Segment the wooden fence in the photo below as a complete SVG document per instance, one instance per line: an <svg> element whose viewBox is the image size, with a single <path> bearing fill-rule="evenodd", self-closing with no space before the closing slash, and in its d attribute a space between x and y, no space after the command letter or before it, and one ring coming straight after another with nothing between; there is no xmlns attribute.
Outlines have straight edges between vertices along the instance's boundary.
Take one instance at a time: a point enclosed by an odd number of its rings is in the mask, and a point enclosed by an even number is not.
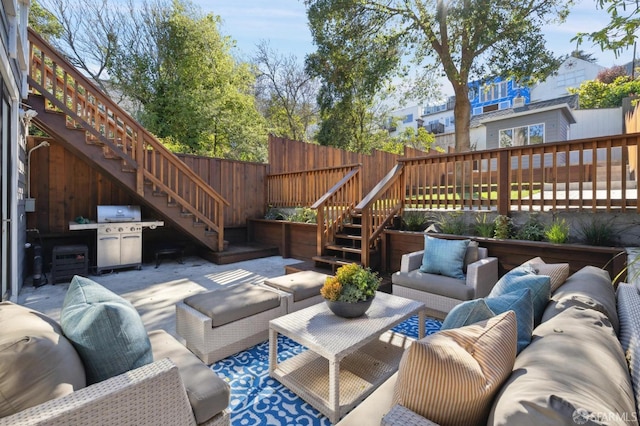
<svg viewBox="0 0 640 426"><path fill-rule="evenodd" d="M34 151L31 157L31 196L36 199L36 213L28 215L28 227L37 229L44 234L64 233L68 232L68 222L79 216L95 219L97 205L119 205L138 204L137 200L107 176L99 172L53 139L48 139L51 147ZM266 181L267 165L181 154L177 155L199 176L230 202L230 206L224 209L224 219L225 227L246 227L246 218L263 218L266 201ZM145 210L143 205L143 214L149 217L158 217L154 212ZM40 139L30 137L29 148L39 143Z"/></svg>

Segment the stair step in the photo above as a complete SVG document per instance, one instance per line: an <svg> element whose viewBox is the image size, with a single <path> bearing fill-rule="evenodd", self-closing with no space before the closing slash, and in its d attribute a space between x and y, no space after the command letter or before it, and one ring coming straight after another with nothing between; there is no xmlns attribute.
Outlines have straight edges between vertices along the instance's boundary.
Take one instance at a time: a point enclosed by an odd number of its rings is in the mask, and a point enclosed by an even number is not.
<svg viewBox="0 0 640 426"><path fill-rule="evenodd" d="M194 216L193 213L189 212L182 211L181 213L180 211L180 216L185 218L189 217L193 217Z"/></svg>
<svg viewBox="0 0 640 426"><path fill-rule="evenodd" d="M349 239L353 240L360 241L362 240L362 236L358 235L354 235L341 233L335 235L336 239L342 238L343 239Z"/></svg>
<svg viewBox="0 0 640 426"><path fill-rule="evenodd" d="M363 252L360 248L350 247L334 244L330 244L325 246L326 249L345 252L359 254Z"/></svg>
<svg viewBox="0 0 640 426"><path fill-rule="evenodd" d="M322 263L331 265L338 266L346 265L354 263L360 264L360 262L339 258L335 256L312 256L312 260L317 263Z"/></svg>

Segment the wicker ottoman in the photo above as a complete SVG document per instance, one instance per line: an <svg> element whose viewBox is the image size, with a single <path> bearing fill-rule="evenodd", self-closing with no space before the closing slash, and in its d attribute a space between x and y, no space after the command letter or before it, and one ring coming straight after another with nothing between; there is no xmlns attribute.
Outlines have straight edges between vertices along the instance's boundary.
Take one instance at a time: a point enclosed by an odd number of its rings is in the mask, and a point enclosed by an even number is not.
<svg viewBox="0 0 640 426"><path fill-rule="evenodd" d="M207 364L210 364L268 339L269 321L286 314L286 297L282 297L282 293L268 287L249 284L240 284L191 296L176 304L176 331L186 342L186 347Z"/></svg>
<svg viewBox="0 0 640 426"><path fill-rule="evenodd" d="M320 290L329 275L312 271L303 271L264 280L264 284L286 293L287 295L287 312L290 313L321 302L324 300L320 294Z"/></svg>

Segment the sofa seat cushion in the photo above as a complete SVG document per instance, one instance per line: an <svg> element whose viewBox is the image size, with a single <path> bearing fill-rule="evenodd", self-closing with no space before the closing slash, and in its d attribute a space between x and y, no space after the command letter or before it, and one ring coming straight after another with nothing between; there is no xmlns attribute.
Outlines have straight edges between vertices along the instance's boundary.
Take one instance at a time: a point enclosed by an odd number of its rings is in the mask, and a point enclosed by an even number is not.
<svg viewBox="0 0 640 426"><path fill-rule="evenodd" d="M19 412L25 409L68 394L85 387L85 374L82 362L72 344L62 335L60 326L55 321L40 313L10 302L1 302L0 307L0 389L0 418Z"/></svg>
<svg viewBox="0 0 640 426"><path fill-rule="evenodd" d="M329 275L312 271L302 271L273 278L266 279L264 284L292 294L294 302L304 300L319 295L321 289Z"/></svg>
<svg viewBox="0 0 640 426"><path fill-rule="evenodd" d="M195 294L184 299L184 303L199 312L211 318L211 323L215 328L230 323L280 306L280 295L274 291L255 285L246 283L242 283L216 290L208 291L203 293Z"/></svg>
<svg viewBox="0 0 640 426"><path fill-rule="evenodd" d="M189 400L198 424L204 423L228 407L230 399L230 387L223 379L216 375L213 371L173 337L163 330L149 332L154 361L165 358L169 358L177 366Z"/></svg>
<svg viewBox="0 0 640 426"><path fill-rule="evenodd" d="M560 287L551 295L551 302L543 314L542 321L547 321L554 316L571 306L582 306L589 309L594 309L600 311L608 317L615 331L619 332L619 322L616 307L616 300L615 291L608 272L599 268L592 266L586 266L570 276L561 287Z"/></svg>
<svg viewBox="0 0 640 426"><path fill-rule="evenodd" d="M402 286L459 300L471 300L474 296L474 289L466 285L466 281L440 275L425 273L417 269L407 273L401 272L397 272L392 275L392 280L393 284Z"/></svg>
<svg viewBox="0 0 640 426"><path fill-rule="evenodd" d="M414 342L404 353L399 366L393 401L436 423L446 425L476 425L485 423L491 407L491 402L503 382L511 373L516 353L517 332L515 315L511 310L498 316L466 327L441 331Z"/></svg>
<svg viewBox="0 0 640 426"><path fill-rule="evenodd" d="M436 238L425 235L425 240L422 264L419 269L423 272L447 276L461 280L465 280L465 275L463 269L466 253L470 240L451 240Z"/></svg>
<svg viewBox="0 0 640 426"><path fill-rule="evenodd" d="M97 283L85 277L74 276L65 296L61 313L61 324L65 335L74 345L84 364L88 384L96 383L150 363L153 359L150 342L141 319L135 308L131 303Z"/></svg>
<svg viewBox="0 0 640 426"><path fill-rule="evenodd" d="M610 323L605 315L595 310L574 306L566 309L534 330L531 344L520 353L516 359L513 372L496 397L487 425L515 425L522 426L546 424L574 424L573 414L577 412L566 408L574 407L590 415L608 415L603 424L629 424L621 420L635 418L635 406L627 366L622 348ZM617 415L620 421L611 420Z"/></svg>
<svg viewBox="0 0 640 426"><path fill-rule="evenodd" d="M620 324L619 339L628 362L636 404L636 409L640 408L640 294L635 286L631 284L622 283L618 285L617 296L618 315Z"/></svg>

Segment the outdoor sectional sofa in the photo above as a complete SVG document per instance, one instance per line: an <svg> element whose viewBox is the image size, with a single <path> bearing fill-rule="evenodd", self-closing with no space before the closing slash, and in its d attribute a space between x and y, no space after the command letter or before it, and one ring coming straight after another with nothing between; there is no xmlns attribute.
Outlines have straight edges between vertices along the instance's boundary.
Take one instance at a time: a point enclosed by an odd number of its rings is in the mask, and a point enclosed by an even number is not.
<svg viewBox="0 0 640 426"><path fill-rule="evenodd" d="M86 326L82 334L97 330L97 338L128 336L132 340L126 343L111 342L96 351L96 355L105 357L97 367L87 361L86 354L92 344L79 344L77 336L67 331L75 324L65 326L69 292L62 310L60 323L34 310L7 301L0 304L0 425L165 425L196 425L221 426L230 424L229 408L230 386L174 338L163 330L153 331L147 334L135 309L123 299L85 278L74 277L68 291L76 291L76 301L82 297L84 302L73 305L82 318L71 317L73 321ZM113 369L116 362L122 362L124 351L133 351L141 342L150 345L143 356L129 358L136 367L104 379L96 377L96 370ZM133 325L120 319L126 316L140 323Z"/></svg>
<svg viewBox="0 0 640 426"><path fill-rule="evenodd" d="M481 421L465 422L467 424L508 425L554 425L587 424L627 425L638 424L637 405L640 401L640 296L637 286L621 283L616 294L608 273L596 267L588 266L576 272L554 291L543 308L541 319L532 332L530 344L514 356L513 365L502 378L493 383L480 383L479 390L495 386L495 390L479 409ZM422 386L413 391L409 398L404 394L403 404L395 404L407 389L408 375L404 373L411 348L406 351L399 370L338 424L342 426L357 425L403 425L464 424L446 416L465 410L471 401L451 402L457 395L468 392L473 383L465 383L460 376L449 383L441 365L429 365L431 381L414 376L409 378ZM475 327L489 329L494 318L455 330L441 331L425 338L423 342L448 342L442 347L456 345L454 335ZM483 362L479 340L460 351L470 365ZM422 417L406 405L435 400L440 402L428 406ZM501 315L501 320L515 311L509 311ZM489 352L489 357L497 357L496 353ZM450 413L443 413L446 405Z"/></svg>

